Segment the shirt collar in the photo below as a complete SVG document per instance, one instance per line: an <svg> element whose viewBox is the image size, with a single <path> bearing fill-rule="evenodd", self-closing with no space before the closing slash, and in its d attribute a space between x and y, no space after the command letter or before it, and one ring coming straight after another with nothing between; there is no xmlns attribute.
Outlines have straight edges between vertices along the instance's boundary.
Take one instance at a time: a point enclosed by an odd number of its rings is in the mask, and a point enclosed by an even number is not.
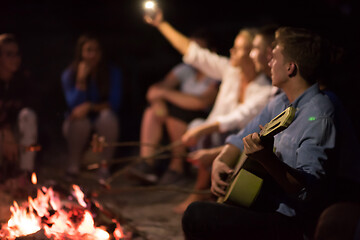
<svg viewBox="0 0 360 240"><path fill-rule="evenodd" d="M319 93L319 88L317 82L310 87L302 94L296 99L295 100L292 104L295 108L298 108L309 102L311 98L315 95ZM290 103L286 95L284 93L282 97L284 102L288 104L286 105L290 105Z"/></svg>

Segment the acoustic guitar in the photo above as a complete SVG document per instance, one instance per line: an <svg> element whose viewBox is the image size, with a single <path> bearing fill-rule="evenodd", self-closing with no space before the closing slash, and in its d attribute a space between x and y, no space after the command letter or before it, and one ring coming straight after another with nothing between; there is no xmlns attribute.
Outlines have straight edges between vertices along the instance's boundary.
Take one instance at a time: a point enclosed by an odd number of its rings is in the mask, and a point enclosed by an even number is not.
<svg viewBox="0 0 360 240"><path fill-rule="evenodd" d="M256 161L247 158L246 154L242 153L235 166L233 174L228 176L226 181L230 183L226 190L226 193L224 197L220 197L217 202L222 203L229 203L246 207L250 207L258 197L264 184L264 180L268 175L265 169ZM271 148L272 146L272 138L290 125L294 118L296 109L294 107L290 106L274 118L268 123L267 123L259 133L260 138L263 143L271 141Z"/></svg>

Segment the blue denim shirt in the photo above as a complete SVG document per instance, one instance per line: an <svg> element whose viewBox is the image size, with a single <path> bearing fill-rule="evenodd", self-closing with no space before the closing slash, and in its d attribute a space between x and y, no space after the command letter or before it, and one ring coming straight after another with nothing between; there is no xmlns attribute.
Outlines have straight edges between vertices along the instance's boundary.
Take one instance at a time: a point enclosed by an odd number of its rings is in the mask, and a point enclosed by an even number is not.
<svg viewBox="0 0 360 240"><path fill-rule="evenodd" d="M274 151L278 158L286 164L304 174L307 181L304 189L297 197L299 201L309 200L312 192L321 187L321 181L326 175L326 163L330 157L325 153L329 150L334 149L336 132L333 120L334 114L334 109L332 104L328 97L319 91L317 83L308 89L291 104L296 108L295 118L289 127L274 137ZM290 102L285 94L281 93L272 100L258 116L236 135L230 135L225 142L234 145L241 150L244 148L242 138L254 132L259 132L259 124L263 126L289 106ZM294 205L288 204L289 200L285 195L280 197L279 206L277 211L287 216L293 216L297 215L297 209Z"/></svg>

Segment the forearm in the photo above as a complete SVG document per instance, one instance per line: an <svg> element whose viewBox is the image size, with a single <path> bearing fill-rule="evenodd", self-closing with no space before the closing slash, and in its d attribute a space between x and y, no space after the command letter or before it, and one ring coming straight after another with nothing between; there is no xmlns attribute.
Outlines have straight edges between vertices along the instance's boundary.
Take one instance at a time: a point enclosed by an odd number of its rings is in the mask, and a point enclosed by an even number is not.
<svg viewBox="0 0 360 240"><path fill-rule="evenodd" d="M92 103L90 105L90 111L93 112L98 112L102 111L102 110L110 107L109 103L107 102L102 102L104 103L100 103L96 104Z"/></svg>
<svg viewBox="0 0 360 240"><path fill-rule="evenodd" d="M175 49L176 49L183 55L186 53L190 42L190 39L172 27L168 22L164 21L157 26L158 29L163 35L172 45Z"/></svg>
<svg viewBox="0 0 360 240"><path fill-rule="evenodd" d="M63 87L63 89L64 93L66 102L69 108L72 109L79 105L80 104L86 101L86 92L79 89L74 86L67 85Z"/></svg>
<svg viewBox="0 0 360 240"><path fill-rule="evenodd" d="M87 87L86 81L86 77L85 75L80 73L80 71L78 71L76 77L75 85L76 87L77 88L81 90L86 90L86 85Z"/></svg>
<svg viewBox="0 0 360 240"><path fill-rule="evenodd" d="M233 168L236 164L239 157L241 153L240 149L231 144L226 144L226 145L221 147L221 149L217 149L221 151L220 152L217 156L215 160L216 161L220 161L225 163L231 168Z"/></svg>
<svg viewBox="0 0 360 240"><path fill-rule="evenodd" d="M264 156L261 156L262 161L259 161L266 170L282 188L286 192L290 194L296 194L300 192L304 188L305 184L305 180L302 174L300 174L297 170L290 167L286 164L278 159L276 155L268 150L264 153L260 153ZM252 158L251 154L249 157Z"/></svg>
<svg viewBox="0 0 360 240"><path fill-rule="evenodd" d="M75 86L77 89L82 91L86 91L87 86L86 82L78 81L80 82L76 82Z"/></svg>
<svg viewBox="0 0 360 240"><path fill-rule="evenodd" d="M225 146L226 145L221 145L223 146L216 147L209 149L208 150L209 154L213 157L214 157L214 159L221 153Z"/></svg>
<svg viewBox="0 0 360 240"><path fill-rule="evenodd" d="M164 96L165 99L175 105L182 108L189 110L201 110L205 109L210 106L210 102L208 101L204 98L200 96L195 96L187 94L174 90L166 90Z"/></svg>
<svg viewBox="0 0 360 240"><path fill-rule="evenodd" d="M206 135L216 132L220 131L219 130L219 124L218 122L214 122L214 123L205 124L198 127L197 132L197 134L198 136L202 136Z"/></svg>

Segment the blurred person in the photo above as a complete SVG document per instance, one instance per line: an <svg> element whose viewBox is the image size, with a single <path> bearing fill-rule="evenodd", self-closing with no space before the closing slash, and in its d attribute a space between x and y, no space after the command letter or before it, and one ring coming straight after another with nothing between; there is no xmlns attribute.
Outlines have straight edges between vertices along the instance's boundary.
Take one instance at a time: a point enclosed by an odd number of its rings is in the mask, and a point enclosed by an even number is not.
<svg viewBox="0 0 360 240"><path fill-rule="evenodd" d="M282 92L269 102L262 112L242 130L237 134L231 135L227 138L225 146L214 161L212 167L211 190L215 195L220 197L225 195L225 188L229 185L221 175L234 173L232 167L243 151L249 159L261 165L274 183L272 191L264 192L266 201L260 201L248 208L238 205L232 205L223 203L195 202L189 205L183 216L183 229L187 239L208 239L231 238L238 236L244 239L305 239L305 237L312 237L316 221L320 213L329 203L328 197L333 175L331 168L334 158L336 131L333 119L335 110L329 98L320 91L317 81L322 73L322 63L323 39L317 34L304 28L282 27L276 31L276 45L273 51L273 56L269 64L271 68L272 84L280 88ZM259 138L259 126L263 126L280 113L290 105L296 109L295 117L290 126L273 137L273 143L266 146Z"/></svg>
<svg viewBox="0 0 360 240"><path fill-rule="evenodd" d="M147 99L150 105L145 109L142 120L140 142L151 145L152 146L142 145L140 151L140 157L152 156L156 151L156 147L163 138L163 127L165 126L167 132L170 138L171 143L176 143L186 131L188 123L194 119L200 117L206 117L216 97L218 90L219 80L208 77L203 73L195 68L187 64L181 63L173 68L165 77L161 82L156 83L149 87L147 94ZM150 158L130 169L130 173L149 183L157 183L158 179L155 168L154 159ZM182 145L177 145L172 148L172 155L171 164L177 164L169 167L178 170L176 171L170 170L167 175L172 175L175 181L179 181L184 177L183 172L183 159L186 153L186 148ZM204 47L209 47L206 32L198 31L193 34L191 39Z"/></svg>
<svg viewBox="0 0 360 240"><path fill-rule="evenodd" d="M347 202L340 202L333 204L324 210L321 214L318 221L313 240L355 240L360 239L360 202L345 201Z"/></svg>
<svg viewBox="0 0 360 240"><path fill-rule="evenodd" d="M220 144L228 133L237 129L241 129L249 121L264 107L271 95L271 85L265 74L261 74L256 71L254 64L249 55L252 46L252 42L254 33L254 29L244 29L239 32L234 41L234 45L230 52L230 58L218 55L206 49L201 47L189 38L179 32L163 19L162 11L159 8L154 18L145 15L145 21L149 24L157 28L164 36L180 53L184 55L183 59L185 63L189 64L199 69L207 75L217 79L221 79L221 85L213 107L209 115L206 119L196 119L190 123L189 129L182 137L182 142L188 146L195 146L198 141L197 136L209 135L211 133L215 133L208 138L212 147ZM169 169L175 171L179 172L175 164L170 164ZM203 142L208 141L204 138ZM171 183L170 178L168 183Z"/></svg>
<svg viewBox="0 0 360 240"><path fill-rule="evenodd" d="M30 175L34 170L36 153L25 149L37 143L38 132L37 115L34 110L36 101L34 101L38 96L35 92L28 72L21 70L21 64L22 60L18 42L14 35L5 33L0 35L0 146L0 163L2 168L1 175L2 180L7 177L13 177L21 173L30 180Z"/></svg>
<svg viewBox="0 0 360 240"><path fill-rule="evenodd" d="M122 74L119 68L109 64L105 60L103 54L103 50L98 38L92 35L84 34L78 38L73 62L70 66L66 68L62 74L61 79L63 90L68 108L63 126L63 133L67 141L68 151L69 154L66 172L68 176L75 177L79 174L81 164L81 160L86 146L89 142L90 134L94 132L104 137L107 142L113 142L118 139L119 129L119 121L118 116L121 103L122 89ZM109 174L109 170L105 163L114 156L114 148L104 148L102 157L105 162L100 169L101 178L106 178Z"/></svg>
<svg viewBox="0 0 360 240"><path fill-rule="evenodd" d="M253 40L252 47L250 52L250 56L254 62L256 70L260 73L264 73L271 82L271 75L269 63L272 57L273 44L275 37L276 25L266 25L259 28ZM198 167L197 177L195 185L194 190L204 190L210 188L211 172L211 167L212 163L215 158L221 151L224 145L213 148L205 149L201 149L191 152L188 156L189 161ZM187 207L191 202L207 199L210 197L203 194L196 194L194 193L189 195L186 199L177 206L176 206L174 210L179 213L182 213ZM272 97L279 93L279 89L273 85L272 93Z"/></svg>
<svg viewBox="0 0 360 240"><path fill-rule="evenodd" d="M359 138L354 131L355 127L349 113L343 104L342 100L336 93L335 81L336 83L340 76L343 77L344 70L343 66L344 62L344 48L327 39L325 40L326 47L324 53L324 62L325 74L318 80L320 89L331 101L335 109L334 123L337 131L336 140L336 148L338 149L335 154L336 161L334 162L334 166L336 178L333 181L333 195L334 201L360 201L360 162L359 158L360 154L360 145Z"/></svg>

